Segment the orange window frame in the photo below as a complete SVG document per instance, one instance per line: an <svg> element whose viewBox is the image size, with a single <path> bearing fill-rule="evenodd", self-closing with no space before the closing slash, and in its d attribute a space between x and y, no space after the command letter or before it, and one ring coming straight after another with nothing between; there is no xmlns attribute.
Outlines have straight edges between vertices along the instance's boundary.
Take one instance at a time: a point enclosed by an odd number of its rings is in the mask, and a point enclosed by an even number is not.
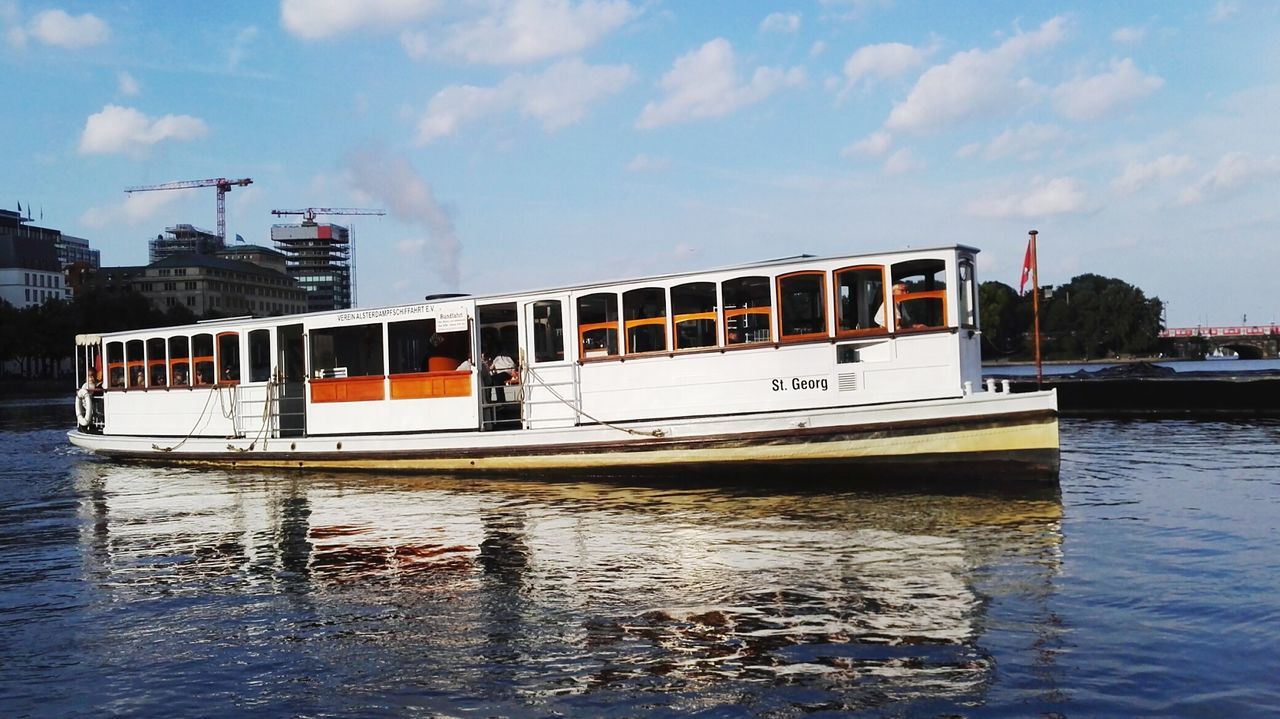
<svg viewBox="0 0 1280 719"><path fill-rule="evenodd" d="M947 321L948 313L946 290L936 290L905 293L899 297L893 299L895 310L894 324L897 332L912 332L934 330L948 327ZM898 308L902 303L921 299L937 299L941 301L941 311L942 323L937 325L925 325L909 327L898 327L898 319L900 315Z"/></svg>
<svg viewBox="0 0 1280 719"><path fill-rule="evenodd" d="M775 295L779 313L779 342L802 342L829 339L830 335L830 323L827 300L827 273L823 271L805 270L777 276L775 283ZM823 331L789 335L785 334L783 311L783 299L782 284L785 280L805 276L812 276L817 278L821 284L821 296L819 306L822 310L824 327Z"/></svg>
<svg viewBox="0 0 1280 719"><path fill-rule="evenodd" d="M603 329L607 330L611 329L616 333L618 329L618 323L615 321L606 321L604 322L585 324L579 324L579 356L584 359L588 357L588 351L585 345L585 338L587 333ZM615 352L609 352L606 343L605 354L600 354L600 350L596 349L591 350L593 357L601 357L603 356L614 357L619 355Z"/></svg>
<svg viewBox="0 0 1280 719"><path fill-rule="evenodd" d="M666 347L670 344L666 335L666 316L628 320L624 322L624 337L627 341L622 348L625 354L638 355L661 353L667 351ZM632 328L659 325L663 327L663 333L664 337L663 348L659 350L651 350L643 352L631 352L626 348L628 347Z"/></svg>
<svg viewBox="0 0 1280 719"><path fill-rule="evenodd" d="M832 274L833 280L833 289L839 289L839 276L845 272L864 270L879 270L881 275L881 310L885 315L885 324L881 327L847 330L841 329L843 322L842 305L839 301L838 293L833 292L832 300L835 311L835 329L837 338L855 337L871 335L887 334L891 331L888 316L889 308L893 300L891 296L892 288L888 281L887 268L883 265L856 265L835 270Z"/></svg>
<svg viewBox="0 0 1280 719"><path fill-rule="evenodd" d="M223 339L227 337L234 337L236 341L236 360L239 364L239 332L223 332L215 335L214 340L215 353L217 360L214 367L214 384L231 385L237 385L241 381L238 379L240 367L237 367L237 379L223 379L221 376L222 353L221 348Z"/></svg>
<svg viewBox="0 0 1280 719"><path fill-rule="evenodd" d="M728 309L724 311L724 316L726 328L729 319L749 315L764 315L766 318L766 324L769 330L770 338L763 340L744 340L740 342L731 343L726 340L726 346L731 347L743 345L751 345L768 343L772 341L773 330L772 323L772 309L769 307L750 307L746 308L740 308Z"/></svg>
<svg viewBox="0 0 1280 719"><path fill-rule="evenodd" d="M708 349L714 347L718 347L720 343L719 337L718 314L715 310L710 312L692 313L682 314L673 316L673 335L672 344L675 351L690 349ZM679 346L680 333L678 328L682 322L708 320L716 325L714 332L716 339L714 344L697 347L683 348Z"/></svg>

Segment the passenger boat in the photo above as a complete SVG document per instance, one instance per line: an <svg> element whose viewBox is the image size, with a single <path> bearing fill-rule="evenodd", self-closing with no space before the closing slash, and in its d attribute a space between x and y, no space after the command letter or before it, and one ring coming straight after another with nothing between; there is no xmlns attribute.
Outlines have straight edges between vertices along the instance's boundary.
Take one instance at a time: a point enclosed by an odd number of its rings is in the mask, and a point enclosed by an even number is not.
<svg viewBox="0 0 1280 719"><path fill-rule="evenodd" d="M240 317L185 326L78 336L76 358L81 378L72 443L110 458L242 467L395 470L445 473L659 475L675 478L795 469L839 479L881 479L911 473L946 479L965 475L1056 478L1059 451L1055 392L1011 393L982 380L974 247L954 246L831 258L800 256L728 268L488 296L431 296L415 304L278 317Z"/></svg>

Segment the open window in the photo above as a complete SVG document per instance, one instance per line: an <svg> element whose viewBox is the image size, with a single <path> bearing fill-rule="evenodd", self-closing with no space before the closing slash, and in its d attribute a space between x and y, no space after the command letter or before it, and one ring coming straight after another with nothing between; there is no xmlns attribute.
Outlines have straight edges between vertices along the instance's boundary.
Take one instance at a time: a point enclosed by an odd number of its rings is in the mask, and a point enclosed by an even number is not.
<svg viewBox="0 0 1280 719"><path fill-rule="evenodd" d="M470 396L472 380L471 336L470 325L457 331L438 332L435 317L388 323L388 372L390 379L390 395L392 399L416 399L442 397Z"/></svg>
<svg viewBox="0 0 1280 719"><path fill-rule="evenodd" d="M884 266L873 265L869 266L858 266L840 269L834 272L837 297L837 335L842 336L852 336L887 332L889 326L885 304L885 281Z"/></svg>
<svg viewBox="0 0 1280 719"><path fill-rule="evenodd" d="M226 332L217 334L217 344L218 382L225 384L235 384L239 382L241 377L240 360L239 335L234 332Z"/></svg>
<svg viewBox="0 0 1280 719"><path fill-rule="evenodd" d="M119 341L106 343L107 379L107 388L126 388L126 379L124 351L124 343Z"/></svg>
<svg viewBox="0 0 1280 719"><path fill-rule="evenodd" d="M718 346L716 286L711 282L693 282L675 286L671 290L674 336L674 346L676 350L682 350Z"/></svg>
<svg viewBox="0 0 1280 719"><path fill-rule="evenodd" d="M167 381L166 342L164 338L151 338L146 341L146 349L149 385L155 387L166 387Z"/></svg>
<svg viewBox="0 0 1280 719"><path fill-rule="evenodd" d="M825 273L817 271L803 271L779 276L778 285L780 332L782 341L795 341L821 339L827 338L825 287Z"/></svg>
<svg viewBox="0 0 1280 719"><path fill-rule="evenodd" d="M216 377L214 359L214 342L213 335L208 333L202 333L191 337L193 374L190 382L194 386L208 386L214 384Z"/></svg>
<svg viewBox="0 0 1280 719"><path fill-rule="evenodd" d="M577 315L580 350L580 358L587 359L618 355L618 325L617 296L613 293L596 293L577 298Z"/></svg>
<svg viewBox="0 0 1280 719"><path fill-rule="evenodd" d="M666 336L666 303L665 288L650 287L631 290L623 293L624 323L627 354L634 354L665 351L667 347Z"/></svg>
<svg viewBox="0 0 1280 719"><path fill-rule="evenodd" d="M175 336L168 339L170 372L170 385L174 387L185 387L190 386L191 376L189 341L186 336Z"/></svg>
<svg viewBox="0 0 1280 719"><path fill-rule="evenodd" d="M358 325L315 329L310 332L311 344L311 367L313 375L311 386L313 402L332 402L378 400L384 399L383 326L380 322Z"/></svg>
<svg viewBox="0 0 1280 719"><path fill-rule="evenodd" d="M146 379L144 345L141 339L127 341L125 345L126 357L127 388L146 388Z"/></svg>
<svg viewBox="0 0 1280 719"><path fill-rule="evenodd" d="M726 344L730 346L772 341L770 279L764 276L749 276L727 280L721 283L721 290L724 306L724 321L726 333Z"/></svg>
<svg viewBox="0 0 1280 719"><path fill-rule="evenodd" d="M897 263L892 266L892 296L895 315L895 326L898 331L908 331L946 327L946 262L940 259L924 259Z"/></svg>

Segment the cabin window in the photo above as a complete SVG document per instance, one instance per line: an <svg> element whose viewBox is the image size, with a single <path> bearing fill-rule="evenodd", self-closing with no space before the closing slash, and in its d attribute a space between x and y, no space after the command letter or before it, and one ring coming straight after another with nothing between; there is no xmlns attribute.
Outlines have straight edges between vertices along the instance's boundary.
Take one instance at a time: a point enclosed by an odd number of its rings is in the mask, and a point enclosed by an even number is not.
<svg viewBox="0 0 1280 719"><path fill-rule="evenodd" d="M769 278L762 276L752 276L732 279L720 283L724 307L724 320L726 332L726 344L733 345L771 341L771 300Z"/></svg>
<svg viewBox="0 0 1280 719"><path fill-rule="evenodd" d="M190 386L189 340L186 336L171 337L168 341L171 382L171 386Z"/></svg>
<svg viewBox="0 0 1280 719"><path fill-rule="evenodd" d="M107 388L122 388L126 387L124 357L124 343L116 341L107 343L106 348L107 370Z"/></svg>
<svg viewBox="0 0 1280 719"><path fill-rule="evenodd" d="M167 385L167 375L166 342L164 338L153 338L146 341L146 348L149 385L157 387L163 387Z"/></svg>
<svg viewBox="0 0 1280 719"><path fill-rule="evenodd" d="M259 329L248 332L249 382L263 382L270 379L271 365L270 331L266 329Z"/></svg>
<svg viewBox="0 0 1280 719"><path fill-rule="evenodd" d="M549 362L562 361L564 357L562 302L553 300L533 302L532 309L531 330L533 341L535 362Z"/></svg>
<svg viewBox="0 0 1280 719"><path fill-rule="evenodd" d="M311 366L314 378L324 378L372 376L383 374L382 323L373 323L363 325L318 329L311 331Z"/></svg>
<svg viewBox="0 0 1280 719"><path fill-rule="evenodd" d="M219 382L228 383L234 383L240 381L239 333L221 333L217 335L218 351L217 355L219 374L218 372Z"/></svg>
<svg viewBox="0 0 1280 719"><path fill-rule="evenodd" d="M667 347L666 336L666 297L664 288L642 288L623 292L624 322L626 337L626 352L630 354L665 351Z"/></svg>
<svg viewBox="0 0 1280 719"><path fill-rule="evenodd" d="M782 340L797 340L825 338L827 334L825 311L825 272L801 272L778 277L778 290L780 313L780 332Z"/></svg>
<svg viewBox="0 0 1280 719"><path fill-rule="evenodd" d="M454 371L471 359L470 333L466 331L447 332L441 333L436 331L436 319L423 319L388 323L388 359L389 371L391 375L424 372Z"/></svg>
<svg viewBox="0 0 1280 719"><path fill-rule="evenodd" d="M671 290L671 302L672 306L675 350L680 350L707 347L714 347L718 345L717 328L717 310L716 287L713 282L693 282L675 286Z"/></svg>
<svg viewBox="0 0 1280 719"><path fill-rule="evenodd" d="M214 362L214 343L212 334L204 333L193 336L192 341L192 355L193 371L191 381L192 385L212 385L216 378Z"/></svg>
<svg viewBox="0 0 1280 719"><path fill-rule="evenodd" d="M898 330L910 330L946 327L946 300L945 261L938 259L926 259L897 263L892 266L893 302L895 313L895 324Z"/></svg>
<svg viewBox="0 0 1280 719"><path fill-rule="evenodd" d="M597 293L577 298L577 315L580 349L580 356L585 359L594 357L613 356L618 354L618 329L617 296L612 293Z"/></svg>
<svg viewBox="0 0 1280 719"><path fill-rule="evenodd" d="M959 319L961 327L970 328L976 328L978 324L977 311L977 287L974 274L974 264L972 258L966 257L960 260L958 264L959 286L958 298L959 302Z"/></svg>
<svg viewBox="0 0 1280 719"><path fill-rule="evenodd" d="M835 271L837 302L838 333L842 335L886 332L888 328L884 302L884 269L880 266L860 266Z"/></svg>
<svg viewBox="0 0 1280 719"><path fill-rule="evenodd" d="M144 345L141 339L127 341L125 346L126 358L126 374L129 388L142 388L146 386Z"/></svg>

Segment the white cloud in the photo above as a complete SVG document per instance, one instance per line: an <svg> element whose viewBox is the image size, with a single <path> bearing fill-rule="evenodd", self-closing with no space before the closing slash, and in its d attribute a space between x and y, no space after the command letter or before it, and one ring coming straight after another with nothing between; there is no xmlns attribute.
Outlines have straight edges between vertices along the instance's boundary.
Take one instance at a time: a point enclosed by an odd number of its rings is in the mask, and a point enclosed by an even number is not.
<svg viewBox="0 0 1280 719"><path fill-rule="evenodd" d="M432 264L448 289L453 290L459 286L461 246L451 214L436 198L432 187L402 155L391 155L380 149L367 149L351 154L346 160L346 170L353 188L385 206L392 217L423 231L427 236L405 238L397 242L397 249L415 259Z"/></svg>
<svg viewBox="0 0 1280 719"><path fill-rule="evenodd" d="M1121 174L1112 181L1111 189L1118 194L1127 195L1136 192L1158 181L1172 177L1191 169L1195 164L1188 155L1165 155L1147 163L1130 163Z"/></svg>
<svg viewBox="0 0 1280 719"><path fill-rule="evenodd" d="M152 145L169 140L185 141L200 138L207 134L208 129L203 120L187 115L167 115L153 119L135 109L113 105L106 105L101 112L93 114L87 119L80 141L79 152L83 154L101 154L136 153Z"/></svg>
<svg viewBox="0 0 1280 719"><path fill-rule="evenodd" d="M925 165L922 161L918 160L910 148L902 148L893 153L886 161L884 165L884 171L888 174L894 175L903 174L924 169Z"/></svg>
<svg viewBox="0 0 1280 719"><path fill-rule="evenodd" d="M1180 193L1177 204L1184 205L1198 204L1216 198L1229 196L1238 192L1258 180L1280 176L1280 158L1275 157L1257 158L1241 152L1233 152L1225 155L1220 159L1213 169L1200 178L1197 183Z"/></svg>
<svg viewBox="0 0 1280 719"><path fill-rule="evenodd" d="M281 23L287 31L296 36L309 40L317 40L364 28L397 29L408 23L429 15L440 6L439 0L362 0L356 3L345 0L281 0Z"/></svg>
<svg viewBox="0 0 1280 719"><path fill-rule="evenodd" d="M1063 17L1055 17L1031 32L1019 32L991 51L974 49L953 55L947 63L931 67L919 79L905 100L895 105L885 124L890 129L912 131L929 131L978 115L1007 113L1028 94L1028 82L1011 77L1028 55L1055 45L1064 37L1066 22Z"/></svg>
<svg viewBox="0 0 1280 719"><path fill-rule="evenodd" d="M891 79L905 74L924 64L930 54L934 52L936 47L914 47L910 45L895 42L864 46L855 51L846 61L842 70L849 88L865 79L870 83L876 80Z"/></svg>
<svg viewBox="0 0 1280 719"><path fill-rule="evenodd" d="M81 215L80 222L88 227L99 229L117 225L136 226L153 220L163 209L195 194L195 189L128 193L120 203L111 206L89 208Z"/></svg>
<svg viewBox="0 0 1280 719"><path fill-rule="evenodd" d="M1215 22L1222 22L1234 16L1239 12L1240 8L1239 4L1233 0L1219 0L1210 11L1209 16L1210 21Z"/></svg>
<svg viewBox="0 0 1280 719"><path fill-rule="evenodd" d="M1071 177L1061 177L1049 179L1038 177L1032 180L1030 188L1020 192L1016 191L976 200L965 207L966 212L971 215L1001 219L1018 218L1037 218L1053 215L1080 212L1086 208L1086 195L1080 182Z"/></svg>
<svg viewBox="0 0 1280 719"><path fill-rule="evenodd" d="M452 134L463 124L490 115L515 109L524 115L538 119L547 131L553 131L577 122L585 115L590 104L601 98L619 92L633 78L633 71L627 66L590 66L577 59L560 61L538 75L514 74L495 87L453 86L441 90L431 99L418 127L418 143L425 144Z"/></svg>
<svg viewBox="0 0 1280 719"><path fill-rule="evenodd" d="M233 72L237 71L247 55L249 46L260 35L257 26L248 26L239 31L227 51L228 65L229 71Z"/></svg>
<svg viewBox="0 0 1280 719"><path fill-rule="evenodd" d="M808 53L809 57L815 58L825 53L828 48L828 44L824 41L819 40L812 44Z"/></svg>
<svg viewBox="0 0 1280 719"><path fill-rule="evenodd" d="M882 131L878 131L842 149L841 155L845 157L860 155L870 157L879 157L884 155L892 145L892 134Z"/></svg>
<svg viewBox="0 0 1280 719"><path fill-rule="evenodd" d="M659 82L665 94L660 100L646 104L635 125L642 130L697 120L724 116L744 107L760 102L781 89L804 83L804 71L799 66L788 69L760 67L755 70L750 81L743 83L738 76L734 52L731 44L723 38L715 38L698 49L678 58Z"/></svg>
<svg viewBox="0 0 1280 719"><path fill-rule="evenodd" d="M1111 36L1113 42L1119 44L1134 44L1139 43L1145 38L1146 30L1140 27L1122 27L1114 31Z"/></svg>
<svg viewBox="0 0 1280 719"><path fill-rule="evenodd" d="M137 80L131 74L126 71L120 71L117 76L118 80L118 91L121 95L128 96L136 96L140 94L140 86Z"/></svg>
<svg viewBox="0 0 1280 719"><path fill-rule="evenodd" d="M47 45L69 49L78 49L101 44L109 38L110 32L107 23L91 13L76 16L72 16L60 9L41 11L32 20L27 30L30 36Z"/></svg>
<svg viewBox="0 0 1280 719"><path fill-rule="evenodd" d="M668 157L653 157L643 154L639 154L629 162L625 169L629 172L659 172L668 170L671 165L671 159Z"/></svg>
<svg viewBox="0 0 1280 719"><path fill-rule="evenodd" d="M1038 159L1045 148L1061 143L1066 137L1066 133L1059 126L1031 123L1026 123L1020 127L1008 129L983 146L980 142L975 146L967 146L961 149L961 157L974 155L981 151L985 159L992 160L1013 157L1026 161Z"/></svg>
<svg viewBox="0 0 1280 719"><path fill-rule="evenodd" d="M760 24L759 29L762 32L774 32L788 34L794 34L800 29L801 23L801 19L799 15L794 13L786 14L788 13L775 12L768 15Z"/></svg>
<svg viewBox="0 0 1280 719"><path fill-rule="evenodd" d="M1164 80L1158 76L1145 74L1135 66L1131 58L1112 63L1111 70L1094 76L1069 80L1053 90L1053 102L1058 112L1072 120L1089 120L1096 119L1119 107L1123 107L1154 92L1163 86Z"/></svg>
<svg viewBox="0 0 1280 719"><path fill-rule="evenodd" d="M584 0L575 5L566 0L515 0L476 20L455 25L442 47L447 52L473 63L502 64L528 63L579 52L593 45L606 35L635 17L638 11L624 0ZM424 37L418 36L404 39L407 49L411 45L420 50L428 47Z"/></svg>

